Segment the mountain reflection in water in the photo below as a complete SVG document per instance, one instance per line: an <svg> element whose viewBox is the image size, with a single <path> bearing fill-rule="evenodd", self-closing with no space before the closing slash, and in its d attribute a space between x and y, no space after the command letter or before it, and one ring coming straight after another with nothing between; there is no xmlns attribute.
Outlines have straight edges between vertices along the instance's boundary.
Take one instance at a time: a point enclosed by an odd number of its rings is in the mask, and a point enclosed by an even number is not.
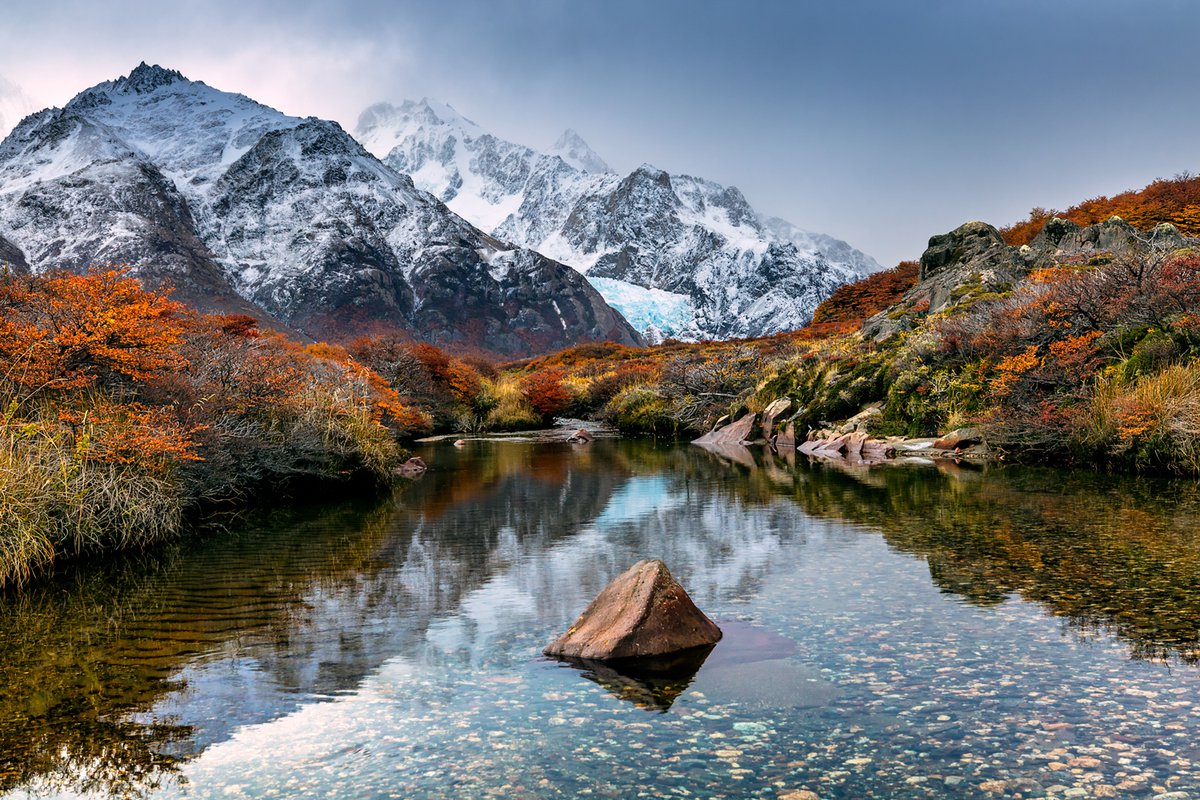
<svg viewBox="0 0 1200 800"><path fill-rule="evenodd" d="M461 450L442 445L423 453L432 468L422 480L399 487L393 496L265 515L156 554L69 572L48 584L0 597L0 790L150 792L194 758L243 729L352 693L395 659L441 671L527 672L541 647L570 621L609 580L640 558L663 558L700 607L746 636L757 635L736 616L769 579L879 534L893 551L925 560L934 586L982 610L1021 598L1063 618L1069 636L1116 638L1134 659L1168 660L1190 669L1200 658L1200 493L1193 481L1116 477L1020 468L888 467L850 472L747 449L727 458L691 447L640 441L599 441L583 449L544 443L473 443ZM819 708L839 694L828 678L802 662L814 643L784 645L768 631L746 657L723 661L720 645L692 677L666 685L590 668L589 678L636 703L663 710L688 690L762 708ZM749 688L774 682L785 687L776 697L753 696Z"/></svg>

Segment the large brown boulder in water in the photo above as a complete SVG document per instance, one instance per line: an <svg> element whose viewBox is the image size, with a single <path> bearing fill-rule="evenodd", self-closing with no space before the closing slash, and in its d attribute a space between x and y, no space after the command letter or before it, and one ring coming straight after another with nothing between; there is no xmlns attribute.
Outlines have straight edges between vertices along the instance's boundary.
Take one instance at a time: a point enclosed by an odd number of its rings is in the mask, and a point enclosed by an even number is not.
<svg viewBox="0 0 1200 800"><path fill-rule="evenodd" d="M610 660L661 656L689 649L714 645L722 636L720 628L698 609L661 560L642 560L605 587L574 623L569 630L545 648L544 653L549 656L594 660Z"/></svg>

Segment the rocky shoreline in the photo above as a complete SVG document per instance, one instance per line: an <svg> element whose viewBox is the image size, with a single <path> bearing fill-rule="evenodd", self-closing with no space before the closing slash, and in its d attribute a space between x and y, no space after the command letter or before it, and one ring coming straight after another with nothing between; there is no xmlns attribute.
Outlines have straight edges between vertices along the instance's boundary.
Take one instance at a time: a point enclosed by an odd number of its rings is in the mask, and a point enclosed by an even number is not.
<svg viewBox="0 0 1200 800"><path fill-rule="evenodd" d="M853 417L836 426L810 429L798 440L795 422L787 417L792 408L791 400L783 398L770 403L761 414L749 411L731 422L729 417L720 418L713 430L692 442L700 446L716 448L766 446L778 451L792 450L812 457L856 465L873 465L914 458L984 461L997 460L994 452L989 448L980 431L973 428L959 428L938 437L915 438L895 437L873 437L867 430L871 419L880 413L879 406L869 406Z"/></svg>

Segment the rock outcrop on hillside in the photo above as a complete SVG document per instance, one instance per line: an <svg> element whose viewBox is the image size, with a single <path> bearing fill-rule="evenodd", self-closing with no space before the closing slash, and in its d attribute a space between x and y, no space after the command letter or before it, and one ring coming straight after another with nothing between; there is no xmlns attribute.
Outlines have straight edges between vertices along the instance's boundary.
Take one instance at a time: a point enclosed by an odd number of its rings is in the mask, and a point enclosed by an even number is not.
<svg viewBox="0 0 1200 800"><path fill-rule="evenodd" d="M908 313L943 312L977 300L981 297L1007 292L1032 270L1067 262L1086 264L1090 259L1119 257L1154 250L1166 252L1199 242L1181 235L1173 225L1163 224L1150 231L1139 231L1118 217L1085 228L1062 218L1053 218L1028 246L1010 247L995 227L980 221L968 222L949 233L933 236L921 257L918 281L897 306L874 315L863 324L861 332L865 338L880 341L910 327Z"/></svg>

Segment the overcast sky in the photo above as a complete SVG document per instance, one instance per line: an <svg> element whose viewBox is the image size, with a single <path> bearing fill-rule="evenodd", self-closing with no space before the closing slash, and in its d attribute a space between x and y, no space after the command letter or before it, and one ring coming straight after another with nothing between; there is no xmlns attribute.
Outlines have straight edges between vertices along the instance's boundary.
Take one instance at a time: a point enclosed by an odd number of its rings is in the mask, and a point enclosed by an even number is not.
<svg viewBox="0 0 1200 800"><path fill-rule="evenodd" d="M1200 3L1189 0L980 0L769 2L500 0L416 2L373 0L258 2L251 0L118 0L75 2L7 0L0 14L0 72L41 105L60 105L83 88L127 73L142 60L167 66L221 89L240 92L291 114L333 118L351 130L362 107L379 100L438 97L495 134L536 147L547 148L565 127L575 128L613 167L625 172L644 162L738 186L757 209L845 239L887 265L920 255L928 238L976 217L1001 225L1024 217L1032 206L1060 207L1200 167Z"/></svg>

